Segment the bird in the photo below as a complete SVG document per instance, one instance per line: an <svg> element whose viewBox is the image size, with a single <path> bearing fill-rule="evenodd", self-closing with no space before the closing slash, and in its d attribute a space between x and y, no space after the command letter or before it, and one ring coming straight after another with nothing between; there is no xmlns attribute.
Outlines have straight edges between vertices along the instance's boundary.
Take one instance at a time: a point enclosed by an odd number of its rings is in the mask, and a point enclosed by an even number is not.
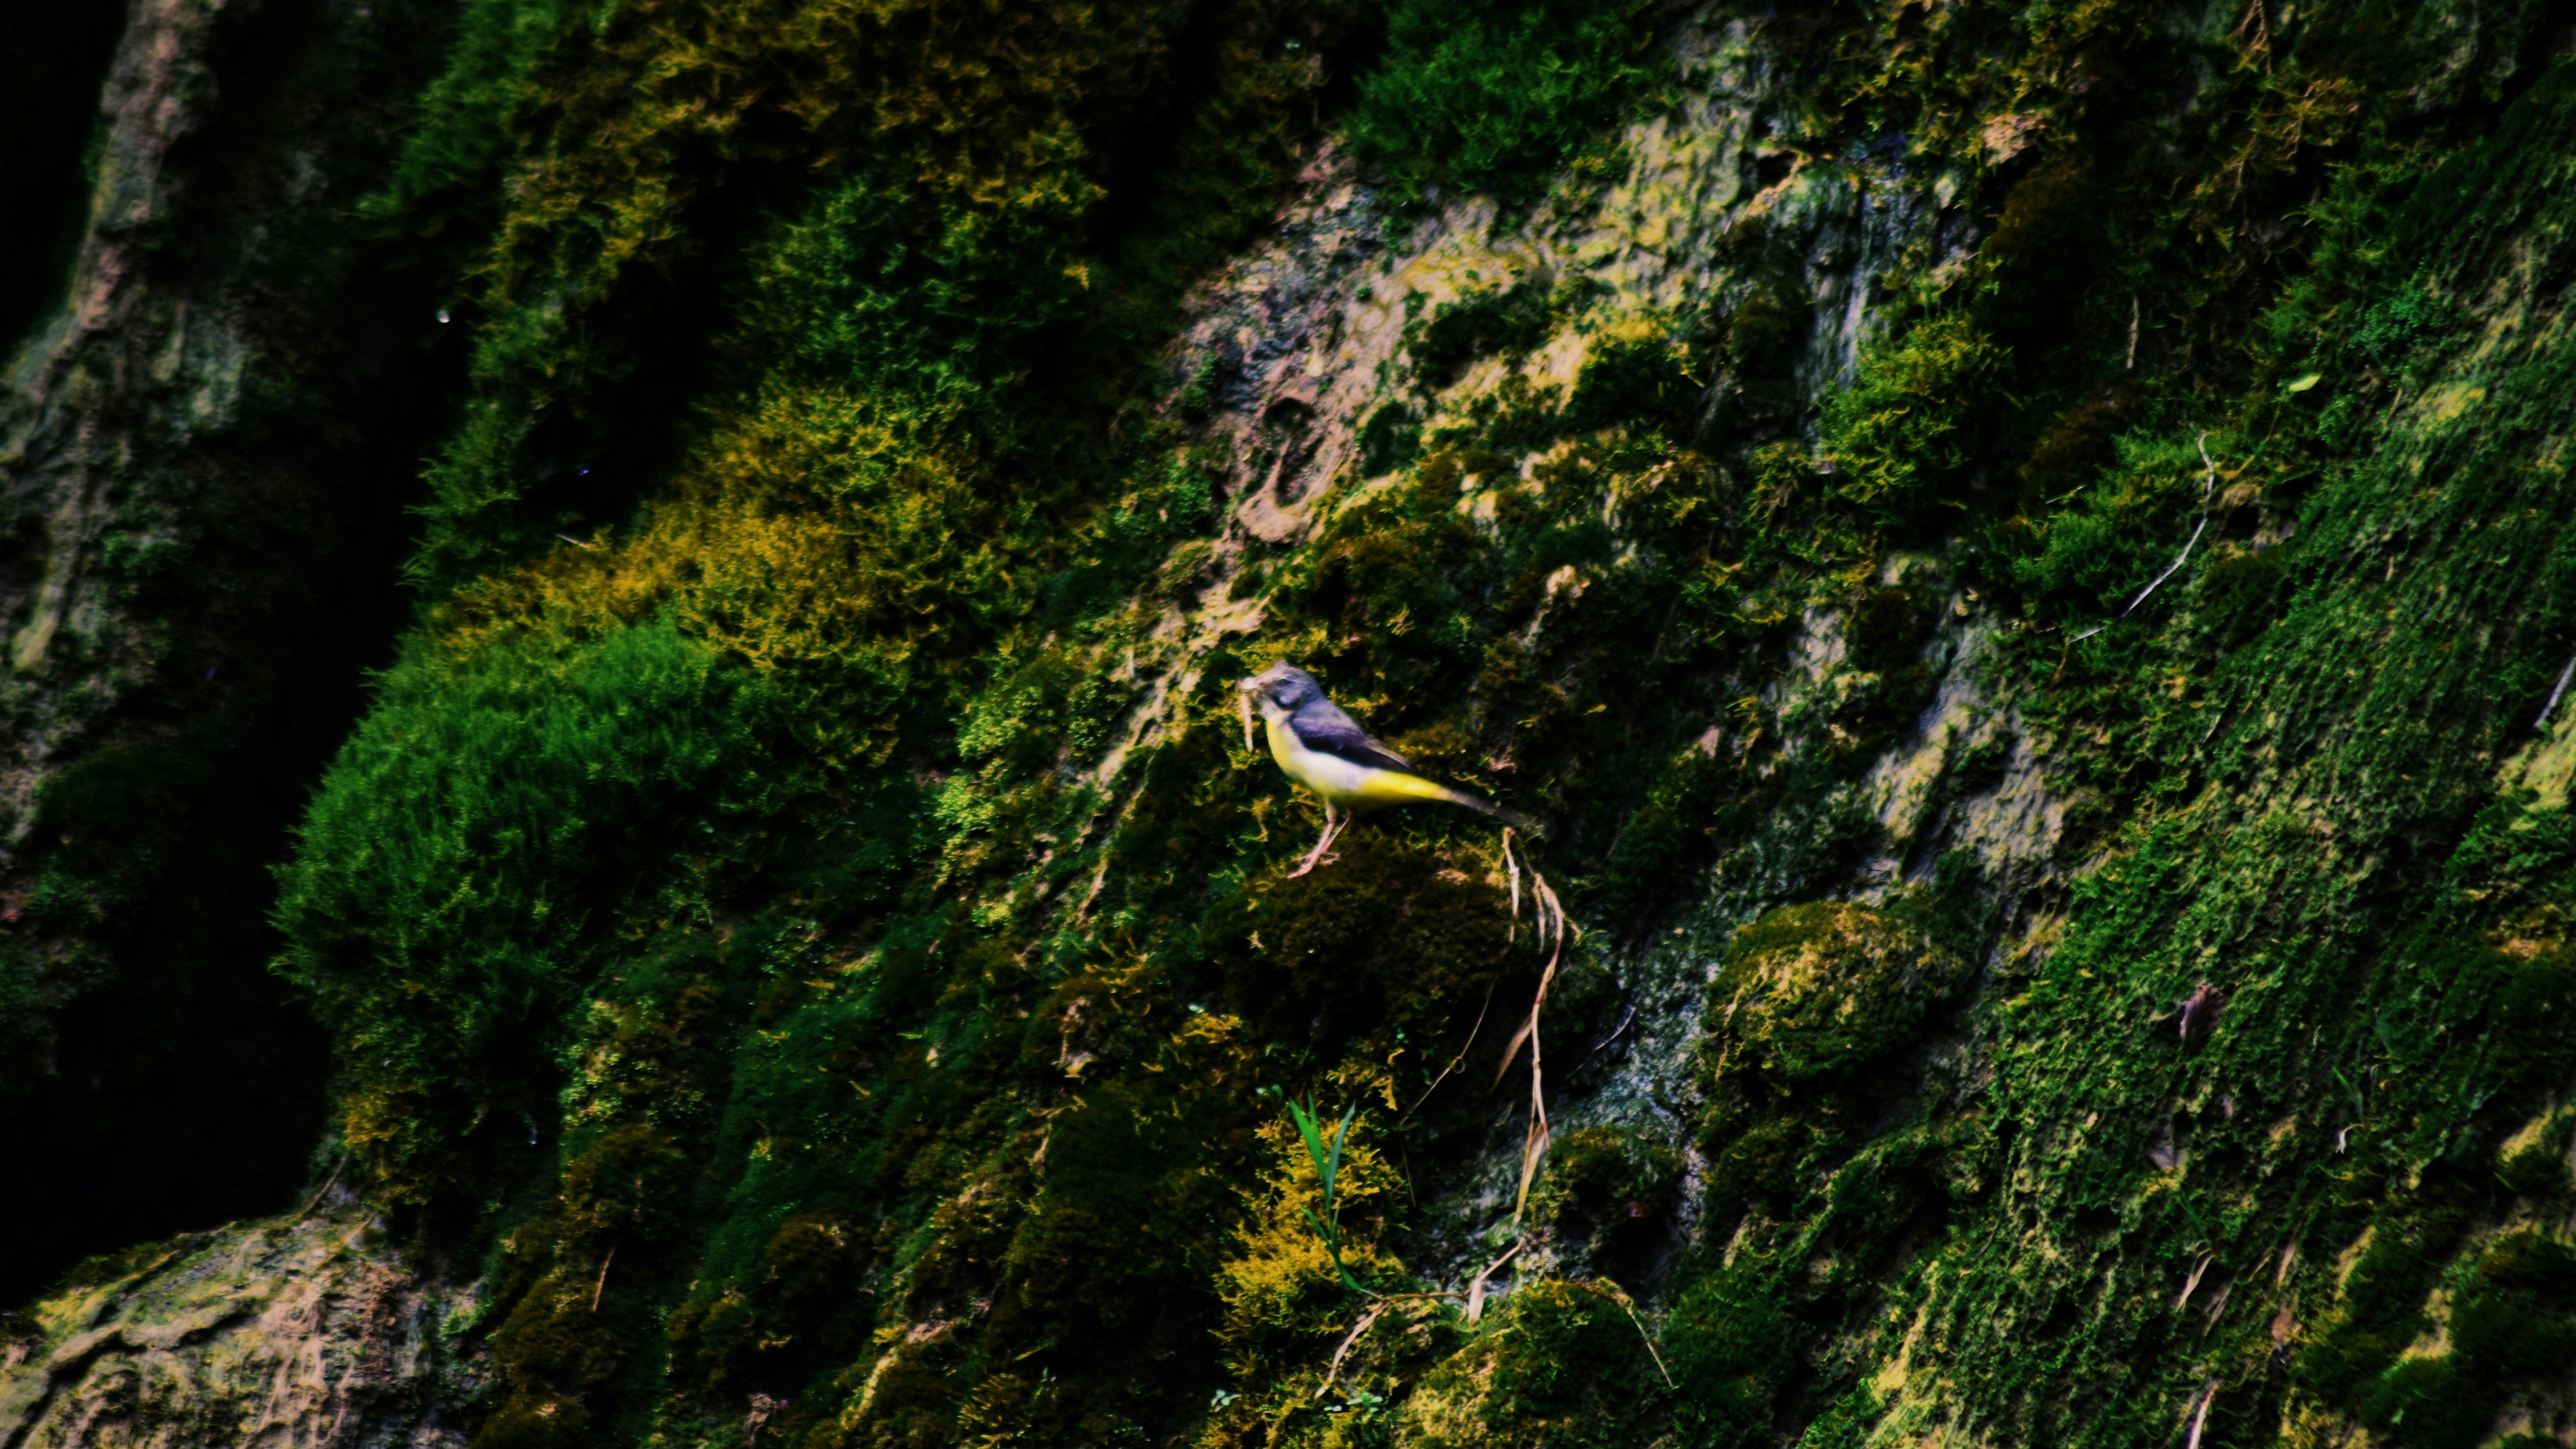
<svg viewBox="0 0 2576 1449"><path fill-rule="evenodd" d="M1326 819L1323 833L1289 879L1305 875L1330 858L1325 853L1353 817L1378 808L1425 800L1463 806L1528 830L1525 818L1489 801L1419 776L1411 762L1366 733L1350 715L1333 702L1311 675L1284 661L1236 685L1246 703L1247 745L1253 708L1261 714L1273 758L1291 779L1314 791L1324 802Z"/></svg>

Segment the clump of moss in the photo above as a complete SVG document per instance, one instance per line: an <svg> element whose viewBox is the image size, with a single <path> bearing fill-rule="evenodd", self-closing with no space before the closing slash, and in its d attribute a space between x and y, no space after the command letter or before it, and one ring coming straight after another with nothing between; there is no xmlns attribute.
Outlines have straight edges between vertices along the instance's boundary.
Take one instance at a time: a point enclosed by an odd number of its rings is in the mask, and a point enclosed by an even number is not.
<svg viewBox="0 0 2576 1449"><path fill-rule="evenodd" d="M1668 1147L1636 1129L1605 1125L1580 1127L1555 1135L1549 1147L1546 1171L1532 1197L1529 1212L1535 1220L1583 1243L1591 1260L1614 1275L1633 1279L1652 1266L1654 1250L1671 1228L1670 1218L1680 1202L1682 1166L1679 1156Z"/></svg>
<svg viewBox="0 0 2576 1449"><path fill-rule="evenodd" d="M1824 458L1832 468L1834 496L1875 519L1920 528L1941 504L1960 502L1974 466L1987 447L2011 369L2011 354L1968 315L1945 315L1920 321L1892 345L1864 352L1855 386L1832 393L1823 410Z"/></svg>
<svg viewBox="0 0 2576 1449"><path fill-rule="evenodd" d="M1730 1449L1746 1449L1772 1439L1775 1409L1798 1368L1791 1327L1780 1292L1759 1260L1740 1256L1737 1263L1706 1274L1677 1297L1661 1341L1674 1378L1682 1387L1679 1397L1680 1420L1702 1442Z"/></svg>
<svg viewBox="0 0 2576 1449"><path fill-rule="evenodd" d="M1614 1289L1563 1279L1543 1279L1515 1288L1498 1323L1423 1377L1405 1404L1403 1439L1408 1443L1466 1449L1541 1441L1572 1446L1626 1445L1636 1443L1665 1412L1665 1387L1640 1338L1641 1328Z"/></svg>
<svg viewBox="0 0 2576 1449"><path fill-rule="evenodd" d="M1933 1191L1948 1129L1928 1125L1921 1067L1900 1062L1903 1053L1923 1042L1928 1022L1970 982L1968 968L1906 901L1893 910L1825 902L1776 909L1738 931L1710 991L1703 1054L1711 1082L1697 1132L1710 1161L1704 1212L1715 1221L1805 1219L1805 1248L1820 1263L1829 1233L1843 1237L1843 1263L1864 1263L1906 1234L1908 1222L1939 1209L1943 1193Z"/></svg>
<svg viewBox="0 0 2576 1449"><path fill-rule="evenodd" d="M1382 165L1399 188L1415 195L1441 180L1520 204L1537 198L1560 159L1595 139L1645 87L1650 76L1644 52L1652 33L1653 7L1628 0L1602 5L1573 0L1516 0L1504 5L1476 5L1453 0L1399 0L1386 19L1386 53L1366 77L1347 128L1357 151Z"/></svg>
<svg viewBox="0 0 2576 1449"><path fill-rule="evenodd" d="M556 1053L622 916L657 873L679 866L729 812L772 704L756 682L724 666L712 651L666 628L644 627L560 652L533 646L476 653L459 662L417 656L389 682L384 700L338 763L301 832L303 851L284 879L278 918L295 946L285 965L340 1034L349 1107L345 1138L393 1192L420 1201L492 1171L519 1153L510 1139L553 1093L527 1074L526 1047ZM390 939L378 923L402 923Z"/></svg>
<svg viewBox="0 0 2576 1449"><path fill-rule="evenodd" d="M2329 1402L2346 1406L2361 1422L2393 1442L2432 1449L2465 1449L2481 1440L2506 1394L2556 1373L2576 1346L2576 1253L2529 1229L2505 1235L2456 1267L2442 1261L2458 1243L2462 1226L2455 1214L2432 1213L2429 1234L2392 1215L2387 1240L2373 1243L2345 1283L2338 1312L2300 1363L2308 1388ZM2418 1352L2426 1331L2434 1328L2435 1286L2450 1289L2436 1353Z"/></svg>
<svg viewBox="0 0 2576 1449"><path fill-rule="evenodd" d="M1968 983L1964 963L1899 914L1848 903L1821 902L1780 908L1739 929L1711 993L1709 1027L1719 1073L1748 1069L1791 1085L1841 1075L1875 1063L1914 1040L1923 1021Z"/></svg>
<svg viewBox="0 0 2576 1449"><path fill-rule="evenodd" d="M1845 667L1837 673L1829 715L1826 748L1851 761L1874 760L1916 724L1952 660L1934 645L1946 601L1937 571L1917 567L1908 570L1902 583L1866 585L1850 602L1843 630L1846 646Z"/></svg>
<svg viewBox="0 0 2576 1449"><path fill-rule="evenodd" d="M1365 1286L1396 1287L1403 1282L1403 1266L1386 1245L1405 1189L1401 1175L1366 1130L1355 1134L1344 1146L1331 1205L1324 1202L1315 1165L1291 1125L1273 1120L1259 1129L1264 1164L1217 1278L1225 1310L1216 1331L1235 1377L1254 1383L1328 1353L1334 1339L1347 1332L1369 1305L1347 1287L1314 1224L1329 1208L1342 1232L1342 1266Z"/></svg>
<svg viewBox="0 0 2576 1449"><path fill-rule="evenodd" d="M1426 1041L1440 1035L1461 1001L1473 1001L1508 980L1534 975L1534 965L1508 950L1509 913L1499 881L1465 872L1363 824L1344 835L1334 867L1225 902L1204 928L1211 961L1222 974L1229 1007L1271 1039L1299 1045L1332 1062L1358 1041L1394 1045L1398 1031ZM1415 1053L1403 1074L1409 1085L1438 1068Z"/></svg>
<svg viewBox="0 0 2576 1449"><path fill-rule="evenodd" d="M1623 425L1653 430L1668 438L1688 440L1697 432L1707 402L1707 389L1694 373L1694 364L1704 364L1686 340L1676 338L1665 328L1648 322L1594 335L1589 341L1584 361L1555 426L1564 433L1582 433Z"/></svg>

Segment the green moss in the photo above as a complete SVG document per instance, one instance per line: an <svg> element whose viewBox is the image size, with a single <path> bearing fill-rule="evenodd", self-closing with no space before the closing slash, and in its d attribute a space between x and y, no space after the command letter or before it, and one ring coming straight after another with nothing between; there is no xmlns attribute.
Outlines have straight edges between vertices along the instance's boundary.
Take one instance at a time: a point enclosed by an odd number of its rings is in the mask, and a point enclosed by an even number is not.
<svg viewBox="0 0 2576 1449"><path fill-rule="evenodd" d="M1474 1000L1503 981L1533 975L1528 965L1508 966L1500 882L1468 877L1437 858L1404 849L1363 824L1338 845L1339 868L1226 901L1202 927L1207 951L1222 975L1229 1007L1272 1039L1311 1045L1321 1061L1336 1061L1356 1037L1391 1042L1395 1031L1434 1037L1462 1000Z"/></svg>
<svg viewBox="0 0 2576 1449"><path fill-rule="evenodd" d="M1546 1173L1532 1197L1530 1212L1564 1238L1582 1244L1591 1262L1614 1276L1638 1281L1651 1269L1681 1201L1682 1165L1679 1156L1653 1137L1633 1129L1591 1125L1557 1135L1550 1145Z"/></svg>
<svg viewBox="0 0 2576 1449"><path fill-rule="evenodd" d="M2576 1252L2537 1233L2526 1231L2507 1236L2479 1261L2453 1307L2451 1319L2452 1352L2465 1371L2498 1386L2515 1380L2541 1378L2553 1372L2576 1347Z"/></svg>
<svg viewBox="0 0 2576 1449"><path fill-rule="evenodd" d="M1543 1278L1515 1289L1500 1323L1424 1377L1406 1406L1405 1442L1429 1446L1484 1446L1527 1442L1535 1436L1551 1443L1588 1446L1634 1443L1660 1416L1665 1390L1639 1340L1641 1330L1615 1295L1581 1283Z"/></svg>
<svg viewBox="0 0 2576 1449"><path fill-rule="evenodd" d="M1649 79L1645 50L1651 35L1652 9L1636 3L1594 4L1581 0L1520 0L1501 6L1461 4L1453 0L1399 0L1386 15L1386 54L1363 79L1348 130L1357 151L1384 166L1399 189L1414 195L1440 180L1518 204L1537 199L1558 162L1617 121Z"/></svg>
<svg viewBox="0 0 2576 1449"><path fill-rule="evenodd" d="M1376 411L1363 426L1360 439L1362 471L1372 477L1409 466L1422 456L1420 421L1403 404L1389 404Z"/></svg>
<svg viewBox="0 0 2576 1449"><path fill-rule="evenodd" d="M748 1394L790 1401L762 1432L805 1445L1060 1442L1839 1443L1902 1430L2097 1445L2162 1434L2206 1379L2228 1433L2268 1401L2387 1428L2402 1406L2518 1392L2517 1335L2555 1343L2561 1264L2481 1237L2548 1174L2500 1144L2564 1086L2569 824L2494 780L2576 623L2556 532L2556 341L2478 361L2429 301L2506 285L2458 252L2387 254L2434 207L2541 247L2556 221L2435 185L2430 136L2487 125L2448 67L2527 78L2522 12L2435 46L2383 8L2340 9L2259 56L2194 17L1981 6L1741 18L1774 73L1750 165L1774 198L1677 315L1535 275L1418 317L1358 436L1366 477L1328 480L1307 538L1257 549L1220 535L1215 381L1142 361L1178 290L1315 130L1338 11L1225 11L1212 43L1159 10L1043 8L985 29L913 8L828 20L678 2L615 13L550 52L481 292L481 401L443 454L421 577L443 589L316 805L284 906L297 972L344 1043L344 1135L388 1191L456 1210L505 1180L538 1184L497 1226L493 1441L705 1442L739 1433ZM1313 874L1286 874L1321 822L1238 733L1232 680L1291 657L1421 768L1547 818L1522 851L1581 921L1540 1018L1552 1103L1601 1086L1624 1007L1655 1013L1659 1056L1618 1081L1626 1123L1561 1133L1536 1208L1558 1256L1468 1325L1454 1297L1355 1298L1301 1214L1321 1202L1269 1097L1364 1105L1343 1219L1357 1276L1381 1292L1465 1293L1526 1126L1485 1098L1542 969L1489 821L1427 806L1370 818ZM1402 6L1348 128L1400 184L1442 174L1509 193L1620 114L1637 15ZM665 264L727 299L700 410L559 548L575 463L641 393L619 340L662 304ZM1977 816L2004 758L1960 746L1907 861L1891 861L1873 769L1912 733L1971 629L1977 698L2032 747L2061 815ZM1833 375L1806 270L1865 232L1864 180L1906 206L2000 219L1979 255L1931 223L1873 254L1881 327L1810 415L1786 373ZM1155 90L1190 45L1231 67L1180 127L1179 169L1245 123L1221 197L1177 177L1134 197ZM2214 467L2202 570L2098 634L2193 533ZM1516 365L1565 327L1592 347L1566 394ZM1232 567L1233 623L1202 636L1191 591ZM2422 373L2318 382L2328 359L2403 355ZM2227 999L2214 1031L2186 1039L2174 1013L2205 982ZM2299 267L2252 257L2313 196ZM2447 1285L2452 1354L2406 1358ZM2362 66L2374 27L2415 37L2398 73ZM2532 184L2509 157L2461 152L2487 190ZM766 198L746 236L719 228L716 195ZM2286 1304L2294 1368L2254 1378ZM2049 139L2023 166L1964 162L2034 133ZM2349 1277L2318 1270L2369 1229ZM1177 423L1125 405L1177 393Z"/></svg>
<svg viewBox="0 0 2576 1449"><path fill-rule="evenodd" d="M1402 1173L1364 1127L1347 1140L1337 1175L1334 1204L1324 1203L1314 1162L1296 1134L1266 1121L1261 1130L1266 1161L1242 1223L1237 1227L1218 1280L1226 1311L1216 1331L1235 1379L1257 1390L1275 1378L1291 1376L1345 1332L1358 1309L1314 1224L1330 1206L1342 1237L1342 1264L1366 1284L1400 1282L1401 1265L1383 1244L1401 1211Z"/></svg>
<svg viewBox="0 0 2576 1449"><path fill-rule="evenodd" d="M1852 1071L1913 1040L1928 1013L1952 999L1966 981L1962 965L1900 916L1840 902L1777 909L1739 931L1710 998L1710 1030L1722 1061L1796 1083Z"/></svg>
<svg viewBox="0 0 2576 1449"><path fill-rule="evenodd" d="M2011 356L1967 316L1945 316L1924 320L1892 345L1866 352L1854 386L1832 393L1822 413L1823 457L1831 466L1835 497L1878 519L1922 525L1940 505L1959 506L1972 464L1991 444L1983 432L2009 420L2002 389Z"/></svg>
<svg viewBox="0 0 2576 1449"><path fill-rule="evenodd" d="M1692 374L1688 350L1650 332L1644 335L1602 338L1593 343L1566 403L1560 427L1570 433L1586 432L1623 423L1642 424L1678 438L1691 436L1703 410L1704 390Z"/></svg>
<svg viewBox="0 0 2576 1449"><path fill-rule="evenodd" d="M1663 1337L1664 1351L1676 1381L1684 1386L1678 1399L1682 1421L1700 1442L1726 1446L1751 1445L1769 1440L1778 1403L1796 1369L1787 1320L1776 1289L1759 1261L1742 1257L1737 1265L1704 1275L1678 1297Z"/></svg>
<svg viewBox="0 0 2576 1449"><path fill-rule="evenodd" d="M714 654L663 627L645 626L560 652L534 644L455 662L420 659L388 679L383 701L343 756L301 832L302 854L283 880L279 923L296 945L287 967L343 1041L347 1140L398 1190L421 1195L458 1180L453 1154L478 1137L481 1151L511 1158L509 1138L552 1093L529 1059L550 1057L624 916L711 839L728 816L750 803L742 770L771 751L757 742L769 704L756 684L723 668Z"/></svg>

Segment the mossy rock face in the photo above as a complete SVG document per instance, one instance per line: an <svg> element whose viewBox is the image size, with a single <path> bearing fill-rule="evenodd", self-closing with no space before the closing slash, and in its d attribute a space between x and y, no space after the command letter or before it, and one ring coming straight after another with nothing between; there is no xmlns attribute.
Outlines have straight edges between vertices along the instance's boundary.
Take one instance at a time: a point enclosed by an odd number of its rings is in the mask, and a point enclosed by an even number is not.
<svg viewBox="0 0 2576 1449"><path fill-rule="evenodd" d="M1546 1172L1534 1198L1535 1213L1559 1235L1587 1241L1594 1264L1624 1282L1638 1281L1668 1229L1681 1196L1682 1164L1679 1155L1637 1128L1595 1124L1559 1134L1550 1147Z"/></svg>
<svg viewBox="0 0 2576 1449"><path fill-rule="evenodd" d="M421 1224L422 1262L486 1278L451 1333L492 1365L456 1422L488 1444L871 1446L1893 1443L2474 1442L2569 1360L2576 1274L2555 1238L2503 1239L2564 1215L2576 858L2563 737L2531 728L2576 636L2564 414L2576 89L2545 6L2258 7L2250 25L2188 6L1704 9L1436 4L892 8L498 0L470 7L459 69L388 192L381 219L455 250L459 399L434 448L413 573L423 609L300 832L276 911L289 971L334 1035L349 1173ZM1421 771L1545 819L1541 840L1435 805L1373 815L1311 874L1287 874L1320 821L1238 720L1233 680L1292 659ZM1586 150L1647 26L1664 29L1648 116ZM1921 888L1772 911L1711 960L1707 923L1861 891L1893 850ZM1538 1200L1520 1208L1525 1081L1561 1129ZM47 797L93 833L139 798L109 769ZM1285 1102L1351 1124L1333 1195ZM2230 1000L2218 1030L2177 1041L2170 1007L2205 984ZM629 345L694 296L708 309L662 363ZM1897 772L1922 790L1900 841L1873 800ZM1383 99L1431 106L1397 155ZM2532 805L2495 774L2533 736ZM1538 878L1570 929L1532 939ZM1689 1119L1690 1182L1656 1133ZM1438 216L1387 209L1441 176Z"/></svg>
<svg viewBox="0 0 2576 1449"><path fill-rule="evenodd" d="M1849 903L1820 902L1775 909L1739 931L1713 991L1710 1025L1721 1072L1746 1066L1794 1083L1829 1077L1881 1060L1912 1040L1929 1013L1954 999L1969 978L1965 964L1896 914Z"/></svg>
<svg viewBox="0 0 2576 1449"><path fill-rule="evenodd" d="M1673 1152L1634 1129L1614 1126L1589 1126L1565 1132L1554 1141L1540 1201L1548 1216L1600 1223L1668 1211L1677 1195L1681 1172L1680 1160Z"/></svg>
<svg viewBox="0 0 2576 1449"><path fill-rule="evenodd" d="M1638 1323L1612 1292L1594 1284L1548 1278L1515 1290L1507 1301L1504 1323L1431 1371L1414 1392L1394 1442L1414 1446L1506 1446L1538 1442L1558 1447L1636 1444L1659 1396Z"/></svg>
<svg viewBox="0 0 2576 1449"><path fill-rule="evenodd" d="M1222 905L1207 929L1209 944L1225 982L1228 1005L1268 1037L1333 1043L1350 1036L1446 1031L1458 1001L1472 1001L1499 984L1510 954L1508 898L1497 882L1472 876L1434 855L1402 846L1371 825L1362 825L1336 843L1337 860L1304 877L1278 881L1269 890Z"/></svg>

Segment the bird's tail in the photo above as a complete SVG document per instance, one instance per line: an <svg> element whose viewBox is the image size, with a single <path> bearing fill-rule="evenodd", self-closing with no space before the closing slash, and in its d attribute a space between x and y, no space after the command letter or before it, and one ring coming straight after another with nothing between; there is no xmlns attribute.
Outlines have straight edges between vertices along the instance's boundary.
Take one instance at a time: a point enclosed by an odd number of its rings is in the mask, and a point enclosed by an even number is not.
<svg viewBox="0 0 2576 1449"><path fill-rule="evenodd" d="M1418 801L1448 803L1474 810L1534 836L1543 833L1537 823L1516 811L1477 796L1412 774L1391 770L1371 771L1355 804L1363 810Z"/></svg>
<svg viewBox="0 0 2576 1449"><path fill-rule="evenodd" d="M1537 822L1525 814L1460 790L1446 789L1442 797L1447 801L1482 813L1531 836L1541 835L1543 831Z"/></svg>

